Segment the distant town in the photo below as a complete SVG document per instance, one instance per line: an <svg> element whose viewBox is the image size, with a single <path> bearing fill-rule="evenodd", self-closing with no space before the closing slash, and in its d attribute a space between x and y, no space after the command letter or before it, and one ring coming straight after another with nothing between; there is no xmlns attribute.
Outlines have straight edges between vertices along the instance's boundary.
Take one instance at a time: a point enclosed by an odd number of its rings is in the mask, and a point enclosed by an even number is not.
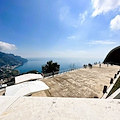
<svg viewBox="0 0 120 120"><path fill-rule="evenodd" d="M0 85L1 85L8 82L12 80L12 78L13 78L18 75L19 75L19 71L18 70L14 70L15 66L2 66L0 69Z"/></svg>
<svg viewBox="0 0 120 120"><path fill-rule="evenodd" d="M10 82L8 83L13 82L14 77L19 75L20 74L18 70L15 70L15 68L22 65L26 62L27 62L27 59L21 58L20 56L16 56L12 54L8 54L6 53L0 52L0 85L4 84Z"/></svg>

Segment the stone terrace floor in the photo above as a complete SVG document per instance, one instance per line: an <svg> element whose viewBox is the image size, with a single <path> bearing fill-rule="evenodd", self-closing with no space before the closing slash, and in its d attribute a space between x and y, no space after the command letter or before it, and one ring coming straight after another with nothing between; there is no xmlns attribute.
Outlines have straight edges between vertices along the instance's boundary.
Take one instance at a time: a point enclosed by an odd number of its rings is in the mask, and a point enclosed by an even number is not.
<svg viewBox="0 0 120 120"><path fill-rule="evenodd" d="M47 84L50 88L49 90L39 92L32 94L32 96L49 97L65 97L88 98L92 98L97 97L101 98L103 94L103 91L104 85L110 86L110 79L114 77L114 76L120 68L120 66L114 66L116 65L111 66L110 64L107 68L107 65L102 64L101 68L99 68L99 65L94 65L92 69L87 68L87 69L82 68L80 69L75 70L65 73L64 73L57 75L53 76L55 77L44 78L42 81Z"/></svg>
<svg viewBox="0 0 120 120"><path fill-rule="evenodd" d="M22 97L18 98L12 97L8 97L2 96L4 97L0 97L0 120L119 120L120 118L119 116L120 112L120 100L110 99L96 99L76 98L63 98L37 97Z"/></svg>

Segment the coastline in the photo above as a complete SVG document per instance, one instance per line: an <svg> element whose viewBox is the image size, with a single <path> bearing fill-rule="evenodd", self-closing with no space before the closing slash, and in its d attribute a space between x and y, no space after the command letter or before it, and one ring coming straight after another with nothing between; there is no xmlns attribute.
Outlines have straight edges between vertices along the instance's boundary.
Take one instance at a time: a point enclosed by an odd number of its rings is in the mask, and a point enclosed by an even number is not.
<svg viewBox="0 0 120 120"><path fill-rule="evenodd" d="M29 61L27 60L28 61L22 64L16 65L18 66L13 66L13 69L15 69L19 71L20 70L16 69L22 66Z"/></svg>
<svg viewBox="0 0 120 120"><path fill-rule="evenodd" d="M47 61L51 60L48 58L43 59L45 58L40 58L36 59L35 60L33 59L29 59L27 60L29 61L24 64L14 68L20 71L20 73L25 73L32 70L37 70L39 72L43 71L42 70L42 65L44 65L48 62ZM69 59L65 59L65 61L62 60L64 59L53 59L53 61L58 62L56 63L60 64L60 71L63 71L71 69L71 65L74 63L76 63L75 66L77 68L81 68L82 66L80 62L79 63L73 60L73 61L74 62L70 62L72 61L71 59L69 62L65 62Z"/></svg>

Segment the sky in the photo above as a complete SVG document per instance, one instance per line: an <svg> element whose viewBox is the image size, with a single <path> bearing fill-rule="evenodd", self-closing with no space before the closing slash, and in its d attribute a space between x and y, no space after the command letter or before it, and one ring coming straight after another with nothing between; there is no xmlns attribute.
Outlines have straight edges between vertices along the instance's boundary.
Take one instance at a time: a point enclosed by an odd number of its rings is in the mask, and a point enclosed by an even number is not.
<svg viewBox="0 0 120 120"><path fill-rule="evenodd" d="M120 45L120 0L0 0L0 51L8 53L12 53L16 55L19 55L26 58L48 57L75 58L100 58L104 59L110 50Z"/></svg>

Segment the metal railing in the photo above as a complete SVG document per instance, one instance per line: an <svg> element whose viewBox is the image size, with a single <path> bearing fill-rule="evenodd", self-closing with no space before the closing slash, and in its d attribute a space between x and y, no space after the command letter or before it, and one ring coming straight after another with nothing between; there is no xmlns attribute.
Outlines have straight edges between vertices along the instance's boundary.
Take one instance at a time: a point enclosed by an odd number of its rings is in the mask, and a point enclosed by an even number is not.
<svg viewBox="0 0 120 120"><path fill-rule="evenodd" d="M55 75L65 73L73 70L80 69L82 67L78 68L74 68L65 70L57 71L49 73L43 74L44 77L51 77Z"/></svg>

